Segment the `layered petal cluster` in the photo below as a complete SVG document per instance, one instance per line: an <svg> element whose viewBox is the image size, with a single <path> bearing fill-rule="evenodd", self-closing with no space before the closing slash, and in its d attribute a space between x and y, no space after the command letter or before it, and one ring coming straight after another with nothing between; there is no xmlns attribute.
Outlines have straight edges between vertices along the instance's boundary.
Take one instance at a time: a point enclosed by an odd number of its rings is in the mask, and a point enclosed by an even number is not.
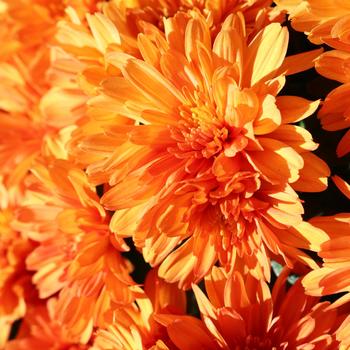
<svg viewBox="0 0 350 350"><path fill-rule="evenodd" d="M139 290L129 275L132 269L131 264L120 254L129 248L124 242L110 232L108 228L109 216L99 203L99 199L94 188L88 182L84 172L64 160L57 160L47 164L37 164L32 170L37 180L27 188L27 199L18 212L14 226L38 244L26 260L28 270L34 271L33 281L39 291L40 298L47 298L59 292L57 303L56 317L66 326L70 339L80 342L87 342L90 338L93 327L105 325L107 312L117 306L131 303L138 294Z"/></svg>
<svg viewBox="0 0 350 350"><path fill-rule="evenodd" d="M168 337L166 330L163 326L156 322L155 318L158 313L165 313L169 312L175 315L177 314L182 315L186 313L186 300L185 293L178 289L176 285L169 284L158 278L156 269L149 272L146 278L144 289L145 295L137 300L129 307L117 310L113 312L114 323L110 324L107 329L99 331L96 336L92 350L118 349L131 350L167 350L174 349L174 345Z"/></svg>
<svg viewBox="0 0 350 350"><path fill-rule="evenodd" d="M295 349L339 349L339 342L336 338L336 332L344 317L338 314L336 310L329 310L330 302L320 302L317 298L306 296L299 280L288 289L286 283L289 272L286 268L278 278L272 291L270 291L266 283L241 274L237 271L228 277L221 268L215 268L205 281L208 298L197 285L193 287L201 314L201 320L187 316L161 315L157 316L157 320L166 326L169 337L180 350L201 349L259 349L263 350L278 349L290 350Z"/></svg>
<svg viewBox="0 0 350 350"><path fill-rule="evenodd" d="M320 191L326 188L329 171L325 163L311 153L318 146L313 141L310 133L293 123L304 119L316 110L318 103L294 96L277 96L285 81L284 75L308 67L303 56L285 58L288 41L288 32L278 24L270 24L250 41L246 35L243 15L229 15L216 38L212 41L209 27L202 16L179 14L165 20L165 35L159 31L138 37L143 60L121 53L112 53L107 56L109 64L119 69L122 75L106 79L102 85L102 93L90 101L90 115L97 120L102 116L113 119L114 115L132 120L136 125L104 126L105 132L94 136L87 134L79 146L91 154L102 155L102 160L89 165L87 169L91 183L99 184L108 183L112 188L103 195L102 203L108 210L116 210L111 223L112 230L121 237L132 235L136 245L141 249L146 260L153 265L162 264L159 270L160 276L171 282L178 281L181 288L188 288L191 282L200 280L218 260L229 270L242 263L255 277L269 279L269 256L280 256L290 265L293 259L308 260L298 248L310 249L320 234L305 234L310 229L302 220L303 207L295 191Z"/></svg>
<svg viewBox="0 0 350 350"><path fill-rule="evenodd" d="M316 123L303 121L318 114L323 128L332 132L349 128L350 68L350 3L346 0L115 0L0 0L0 350L193 350L197 349L294 350L350 349L350 215L346 211L330 216L327 208L312 208L303 202L319 195L297 193L327 190L330 168L314 152L318 147L310 131ZM343 84L330 93L324 101L306 99L308 93L298 78L320 74ZM294 29L305 32L313 43L324 47L299 54L299 38L289 46L289 27L284 23L287 13ZM350 200L350 186L341 169L331 164L333 184ZM336 155L343 156L350 152L350 131L340 141ZM317 153L329 159L329 152L323 146ZM315 127L318 142L325 140ZM335 50L322 53L327 44ZM332 188L320 200L321 207Z"/></svg>

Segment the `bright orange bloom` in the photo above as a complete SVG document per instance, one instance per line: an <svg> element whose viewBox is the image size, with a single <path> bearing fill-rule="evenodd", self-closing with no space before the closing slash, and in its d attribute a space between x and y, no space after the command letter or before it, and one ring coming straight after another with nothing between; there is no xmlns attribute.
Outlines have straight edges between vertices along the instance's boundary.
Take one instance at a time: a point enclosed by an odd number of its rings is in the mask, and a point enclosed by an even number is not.
<svg viewBox="0 0 350 350"><path fill-rule="evenodd" d="M344 213L333 216L313 218L310 222L315 226L325 231L330 236L328 240L321 244L318 254L323 260L322 267L318 268L306 275L303 280L303 284L308 294L316 296L327 295L342 292L348 292L336 302L340 304L350 300L350 224L350 213Z"/></svg>
<svg viewBox="0 0 350 350"><path fill-rule="evenodd" d="M259 349L263 350L278 349L288 350L303 349L325 350L338 349L339 343L336 339L335 332L343 318L338 316L336 310L328 310L330 302L321 302L316 298L306 296L299 280L287 290L286 281L289 272L286 268L278 278L271 293L266 282L255 280L249 276L245 277L238 272L233 273L233 275L227 276L222 269L214 268L211 276L206 277L206 290L209 298L194 284L193 288L201 314L202 320L187 316L160 315L155 318L167 327L169 337L180 350L203 349L211 350L224 349L244 349L248 350Z"/></svg>
<svg viewBox="0 0 350 350"><path fill-rule="evenodd" d="M21 324L19 332L15 340L12 340L7 343L4 349L7 350L74 350L87 350L90 346L72 342L65 329L55 318L56 299L52 298L47 301L47 302L35 305L29 308Z"/></svg>
<svg viewBox="0 0 350 350"><path fill-rule="evenodd" d="M169 282L178 281L181 288L189 288L191 282L200 280L218 260L229 270L242 263L257 278L269 278L270 271L269 256L281 256L290 266L293 259L308 259L298 248L310 248L318 242L319 233L309 234L310 227L302 221L303 208L294 189L304 191L319 191L326 188L329 171L327 165L309 151L317 148L309 132L292 124L309 116L316 110L318 103L294 96L276 96L283 86L285 73L297 72L308 67L310 54L285 58L288 41L288 32L278 24L270 24L251 41L246 36L243 15L228 16L213 44L208 26L203 17L180 14L165 21L165 36L158 30L150 36L139 35L139 45L144 61L124 54L112 53L107 56L109 64L121 70L123 77L113 77L103 82L103 93L90 101L91 113L98 121L103 117L112 119L116 115L135 121L137 125L113 125L105 127L106 133L84 139L80 147L105 159L89 166L87 171L94 184L109 183L112 187L102 198L103 205L110 210L117 210L111 222L111 229L122 237L132 235L137 246L141 249L146 260L154 266L162 263L158 273Z"/></svg>
<svg viewBox="0 0 350 350"><path fill-rule="evenodd" d="M347 102L350 98L350 40L346 47L349 52L337 50L330 51L323 54L316 60L315 66L317 71L322 75L330 79L336 80L344 84L329 93L325 100L323 105L318 115L321 120L322 125L325 130L334 131L344 129L350 127L350 116ZM340 157L350 152L350 130L348 130L339 143L337 147L337 155ZM350 24L350 8L349 10L349 26Z"/></svg>
<svg viewBox="0 0 350 350"><path fill-rule="evenodd" d="M31 275L26 269L25 264L25 260L28 255L34 248L34 244L25 235L13 229L11 225L18 203L21 199L22 195L13 191L7 191L1 182L0 187L0 268L0 349L8 338L12 323L16 320L24 316L26 309L26 301L31 301L33 294L34 288L31 283Z"/></svg>
<svg viewBox="0 0 350 350"><path fill-rule="evenodd" d="M166 329L154 320L154 316L159 313L185 314L186 310L186 300L185 293L177 288L176 285L169 284L157 278L157 270L153 269L148 273L145 283L145 295L141 298L137 299L135 303L127 307L113 311L114 324L109 325L107 329L98 331L92 350L120 349L127 350L160 350L175 349L167 334Z"/></svg>
<svg viewBox="0 0 350 350"><path fill-rule="evenodd" d="M56 161L50 164L38 164L32 170L38 180L28 188L26 201L18 214L17 221L14 225L40 245L27 257L27 268L35 272L33 280L39 291L40 298L46 298L59 292L56 316L65 327L72 341L84 342L89 341L93 326L103 326L105 322L105 313L114 307L132 302L138 293L139 289L134 283L129 275L132 268L130 263L121 256L120 252L127 250L127 246L122 240L110 233L108 228L109 216L101 206L94 188L88 183L85 173L65 161Z"/></svg>

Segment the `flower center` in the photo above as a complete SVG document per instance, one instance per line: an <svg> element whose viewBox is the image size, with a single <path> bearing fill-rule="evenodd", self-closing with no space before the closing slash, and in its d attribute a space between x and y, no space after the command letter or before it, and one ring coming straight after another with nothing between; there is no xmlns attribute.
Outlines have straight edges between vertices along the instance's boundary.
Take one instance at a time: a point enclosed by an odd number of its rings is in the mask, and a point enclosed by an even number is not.
<svg viewBox="0 0 350 350"><path fill-rule="evenodd" d="M200 104L193 107L183 106L180 107L180 113L181 119L176 127L171 127L172 138L177 142L177 149L173 151L176 157L183 158L194 157L198 159L203 158L209 159L223 152L228 157L233 157L247 146L248 142L243 128L236 128L218 119L213 108L206 104Z"/></svg>

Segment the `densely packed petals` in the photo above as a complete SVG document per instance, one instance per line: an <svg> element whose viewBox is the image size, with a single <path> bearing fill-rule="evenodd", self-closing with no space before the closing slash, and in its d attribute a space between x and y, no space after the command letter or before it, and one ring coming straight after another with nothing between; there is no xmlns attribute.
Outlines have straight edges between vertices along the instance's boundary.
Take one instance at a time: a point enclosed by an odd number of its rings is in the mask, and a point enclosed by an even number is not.
<svg viewBox="0 0 350 350"><path fill-rule="evenodd" d="M350 0L0 0L0 350L193 350L197 349L268 350L350 350L350 228L349 185L350 117Z"/></svg>
<svg viewBox="0 0 350 350"><path fill-rule="evenodd" d="M229 15L213 43L208 25L200 15L190 16L182 13L165 20L165 37L160 31L138 37L143 60L121 53L107 55L109 64L119 69L123 75L106 79L102 86L103 93L90 101L91 115L95 119L119 116L134 121L136 125L103 124L105 132L94 136L87 135L78 146L103 159L90 165L86 168L91 181L96 184L108 183L112 188L102 196L102 204L109 210L116 210L111 223L112 230L121 237L131 235L147 261L154 265L162 263L159 274L169 282L178 281L181 287L188 288L191 282L200 280L210 269L217 260L228 269L243 263L250 272L258 278L269 278L269 255L281 255L289 265L293 259L308 260L298 248L311 248L313 236L304 237L302 217L303 208L294 189L305 191L320 191L326 188L329 171L325 163L311 153L317 146L306 130L292 124L309 116L316 110L318 103L294 96L276 96L284 84L284 75L292 65L295 72L301 57L285 57L288 40L288 32L278 24L270 24L250 41L246 36L244 20L241 15ZM186 29L180 32L185 21Z"/></svg>

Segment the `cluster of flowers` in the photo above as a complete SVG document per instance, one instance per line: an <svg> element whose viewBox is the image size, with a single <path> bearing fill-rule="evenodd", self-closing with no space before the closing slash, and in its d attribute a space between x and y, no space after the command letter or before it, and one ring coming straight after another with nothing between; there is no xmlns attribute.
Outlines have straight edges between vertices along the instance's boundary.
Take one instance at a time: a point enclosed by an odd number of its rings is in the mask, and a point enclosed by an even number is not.
<svg viewBox="0 0 350 350"><path fill-rule="evenodd" d="M309 131L297 124L317 111L324 129L331 131L350 128L350 2L345 0L199 0L0 0L0 347L9 350L85 349L102 350L285 349L350 349L350 212L303 220L303 202L296 192L318 192L326 189L330 170L326 163L313 153L318 147ZM321 75L342 83L321 102L280 94L288 76L313 68ZM309 41L321 47L287 57L289 37L286 18L295 30L307 33ZM143 284L136 283L130 275L139 268L127 260L131 242L151 267ZM350 152L350 133L348 129L336 149L340 158ZM201 317L190 315L186 306L186 292L196 300ZM350 199L350 185L336 175L332 177L341 192ZM271 288L271 261L284 266ZM343 293L332 303L322 296ZM294 284L287 282L291 273L301 276ZM332 49L323 53L322 45ZM19 328L14 340L12 333Z"/></svg>

